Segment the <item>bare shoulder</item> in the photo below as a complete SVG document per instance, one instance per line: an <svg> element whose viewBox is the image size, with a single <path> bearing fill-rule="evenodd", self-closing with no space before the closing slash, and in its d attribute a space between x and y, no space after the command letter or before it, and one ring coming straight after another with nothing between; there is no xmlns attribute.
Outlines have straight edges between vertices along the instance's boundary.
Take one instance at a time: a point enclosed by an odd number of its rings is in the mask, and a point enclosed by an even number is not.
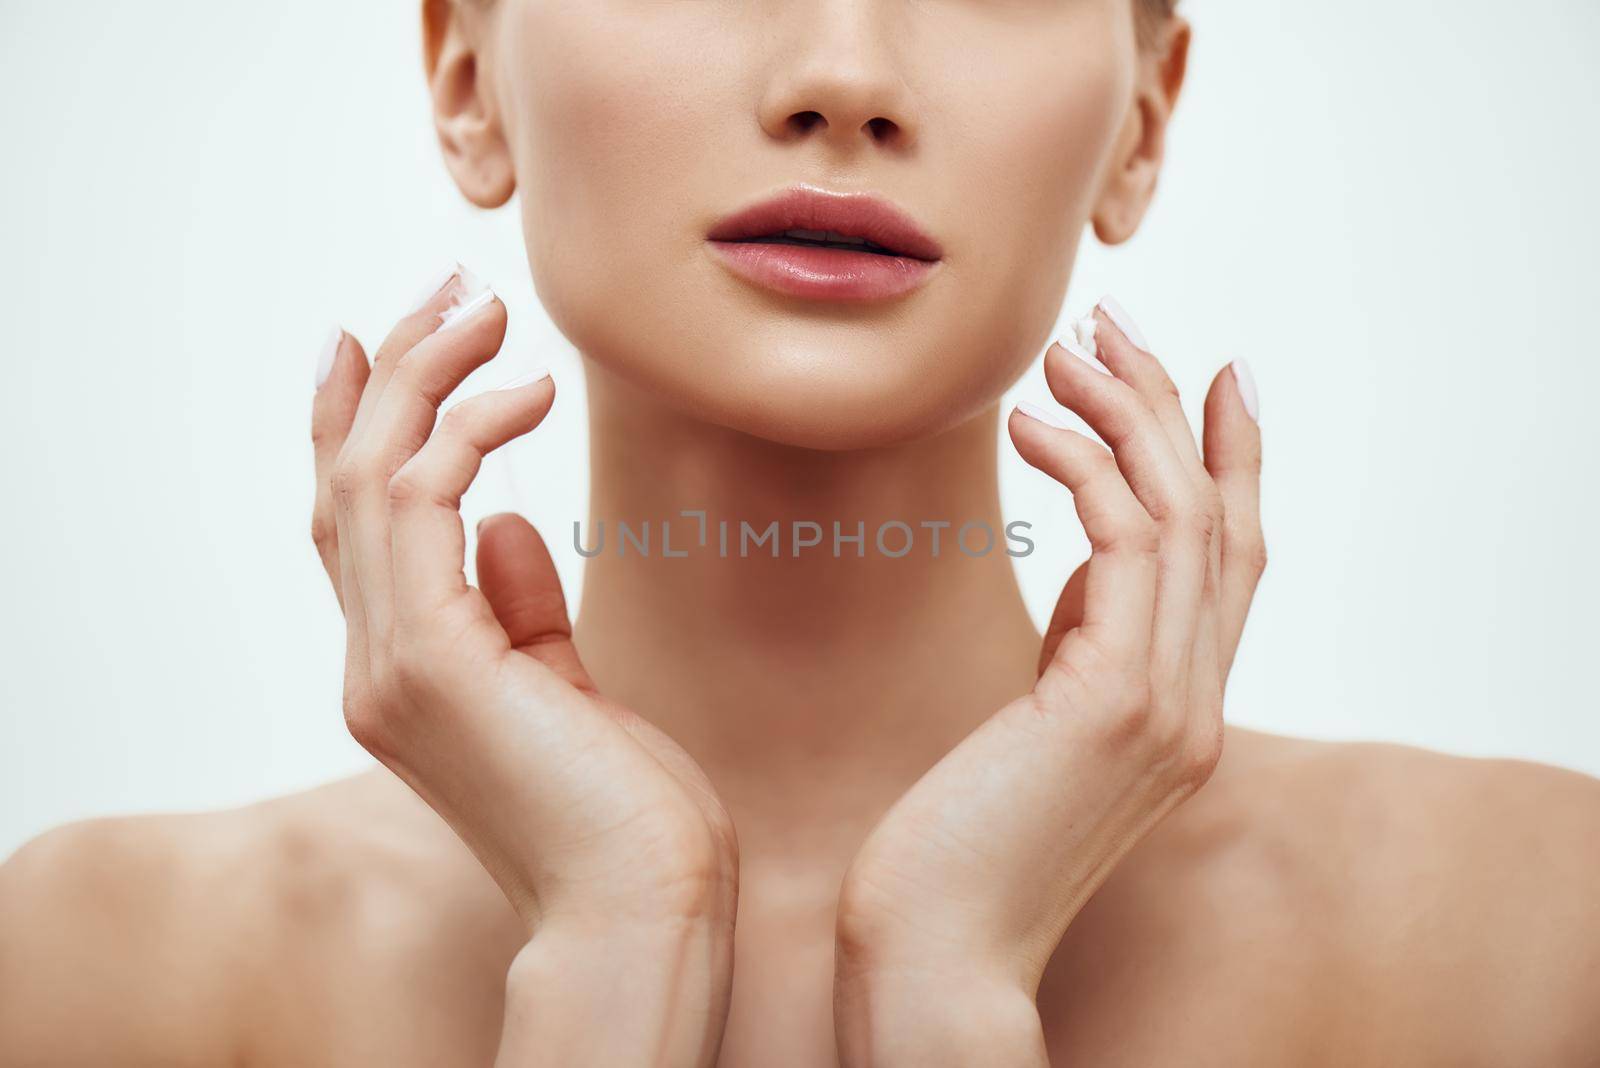
<svg viewBox="0 0 1600 1068"><path fill-rule="evenodd" d="M1230 729L1223 760L1211 782L1133 850L1070 927L1041 987L1054 1057L1111 1065L1417 1064L1591 1066L1600 1063L1600 782L1581 774L1522 761L1465 759L1387 744L1327 744Z"/></svg>
<svg viewBox="0 0 1600 1068"><path fill-rule="evenodd" d="M460 878L463 849L406 805L401 793L359 777L300 794L222 812L92 819L59 827L27 843L0 868L0 1061L34 1064L123 1063L205 1064L241 1063L273 1041L283 1017L299 1015L288 1031L316 1035L319 993L355 979L354 968L379 971L397 955L414 954L432 928L421 920L430 908L447 910L454 896L481 894L480 881Z"/></svg>
<svg viewBox="0 0 1600 1068"><path fill-rule="evenodd" d="M1301 926L1320 925L1323 964L1345 978L1345 1010L1369 1021L1370 1041L1384 1041L1383 1019L1394 1020L1395 1040L1450 1051L1458 1062L1591 1065L1600 1061L1600 781L1577 772L1521 760L1462 758L1389 743L1325 744L1241 733L1237 765L1218 781L1217 811L1224 822L1251 814L1261 839L1243 854L1276 858L1272 868Z"/></svg>
<svg viewBox="0 0 1600 1068"><path fill-rule="evenodd" d="M0 869L0 1048L8 1063L45 1064L93 1063L119 1055L134 1063L168 1057L179 1063L224 1062L228 1051L219 1045L226 1028L226 1006L221 1004L208 959L222 932L212 927L221 901L217 867L228 863L226 837L212 833L213 819L162 816L87 820L54 829L25 844Z"/></svg>

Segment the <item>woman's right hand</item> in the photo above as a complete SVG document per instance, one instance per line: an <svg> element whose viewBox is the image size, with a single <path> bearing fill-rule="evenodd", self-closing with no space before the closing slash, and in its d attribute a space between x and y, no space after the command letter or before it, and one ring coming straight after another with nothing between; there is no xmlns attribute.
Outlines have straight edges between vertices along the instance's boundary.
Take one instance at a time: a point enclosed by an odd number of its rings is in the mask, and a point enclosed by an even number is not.
<svg viewBox="0 0 1600 1068"><path fill-rule="evenodd" d="M684 1063L713 1063L729 994L738 863L733 825L703 772L685 752L651 724L600 696L577 656L559 580L544 542L518 515L497 515L479 525L477 589L463 575L465 537L458 505L487 453L536 428L552 405L555 386L547 375L473 397L436 416L441 401L500 348L506 329L505 305L460 269L389 333L370 368L358 341L342 332L320 370L312 417L318 488L311 530L348 621L343 710L349 730L362 745L412 787L462 838L504 891L533 937L519 962L532 984L562 985L547 948L562 945L582 954L648 953L654 962L674 957L710 1000L683 1041Z"/></svg>

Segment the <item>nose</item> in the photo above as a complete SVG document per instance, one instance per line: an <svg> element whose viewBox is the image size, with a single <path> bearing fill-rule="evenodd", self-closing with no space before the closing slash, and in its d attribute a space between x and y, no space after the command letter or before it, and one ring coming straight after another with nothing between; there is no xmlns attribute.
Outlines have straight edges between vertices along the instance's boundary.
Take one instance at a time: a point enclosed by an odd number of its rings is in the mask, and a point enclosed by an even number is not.
<svg viewBox="0 0 1600 1068"><path fill-rule="evenodd" d="M780 141L819 140L845 152L862 143L895 148L909 147L915 135L908 88L893 48L905 4L880 0L785 0L772 6L778 29L769 38L772 47L770 73L758 110L761 125L768 135Z"/></svg>

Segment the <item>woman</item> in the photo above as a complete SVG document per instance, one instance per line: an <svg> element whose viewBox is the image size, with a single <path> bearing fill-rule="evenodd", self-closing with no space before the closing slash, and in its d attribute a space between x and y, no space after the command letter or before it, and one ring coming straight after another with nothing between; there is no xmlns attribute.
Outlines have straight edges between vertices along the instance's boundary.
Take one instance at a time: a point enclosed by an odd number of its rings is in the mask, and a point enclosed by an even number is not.
<svg viewBox="0 0 1600 1068"><path fill-rule="evenodd" d="M1042 642L1022 605L1008 555L1026 532L1006 527L996 489L997 398L1049 340L1085 223L1102 242L1133 235L1154 191L1164 134L1183 80L1187 25L1151 1L554 3L548 0L423 5L434 120L453 177L485 207L519 194L534 280L543 304L584 357L591 408L592 552L573 626L541 538L523 520L493 516L476 533L477 587L462 575L466 543L457 505L486 453L535 428L556 399L548 377L512 384L434 412L470 370L494 359L508 310L465 271L453 268L430 284L369 360L356 338L337 334L317 370L315 537L347 621L347 726L385 767L310 792L225 814L92 822L46 834L20 851L0 875L0 1051L6 1064L1592 1064L1600 1059L1600 943L1593 910L1600 787L1576 774L1511 762L1462 761L1387 746L1325 746L1221 728L1222 693L1264 559L1257 516L1257 401L1241 365L1216 375L1197 444L1166 375L1130 317L1108 300L1044 356L1054 400L1005 415L1010 442L1071 495L1094 552L1068 583ZM1102 441L1053 424L1073 410ZM1008 536L978 552L970 531Z"/></svg>

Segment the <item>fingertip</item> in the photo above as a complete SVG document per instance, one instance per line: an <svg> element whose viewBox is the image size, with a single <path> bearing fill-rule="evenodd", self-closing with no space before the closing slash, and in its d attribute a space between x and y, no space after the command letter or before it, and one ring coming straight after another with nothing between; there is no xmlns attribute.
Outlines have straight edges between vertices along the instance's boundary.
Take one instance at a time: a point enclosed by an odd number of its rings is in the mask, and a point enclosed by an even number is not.
<svg viewBox="0 0 1600 1068"><path fill-rule="evenodd" d="M549 380L552 390L554 385L550 371L546 368L540 368L517 376L494 388L495 392L517 389Z"/></svg>
<svg viewBox="0 0 1600 1068"><path fill-rule="evenodd" d="M1259 397L1253 373L1248 363L1242 356L1230 362L1229 366L1235 380L1235 385L1244 409L1253 422L1259 423Z"/></svg>
<svg viewBox="0 0 1600 1068"><path fill-rule="evenodd" d="M1013 407L1011 425L1014 428L1021 425L1041 424L1046 427L1057 430L1067 430L1072 428L1061 415L1042 406L1026 400L1021 400ZM1021 423L1016 419L1022 417Z"/></svg>
<svg viewBox="0 0 1600 1068"><path fill-rule="evenodd" d="M320 390L331 374L346 334L342 327L334 323L328 330L320 348L315 368L314 389Z"/></svg>
<svg viewBox="0 0 1600 1068"><path fill-rule="evenodd" d="M1216 371L1204 405L1203 448L1205 466L1214 474L1221 470L1258 464L1262 449L1260 428L1255 416L1259 409L1248 364L1240 371L1241 360L1235 360Z"/></svg>
<svg viewBox="0 0 1600 1068"><path fill-rule="evenodd" d="M480 537L488 530L509 519L517 518L517 514L512 512L497 512L485 516L479 519L476 529Z"/></svg>
<svg viewBox="0 0 1600 1068"><path fill-rule="evenodd" d="M1221 366L1215 373L1205 399L1204 408L1207 423L1233 423L1239 414L1250 415L1241 395L1239 379L1233 362Z"/></svg>

